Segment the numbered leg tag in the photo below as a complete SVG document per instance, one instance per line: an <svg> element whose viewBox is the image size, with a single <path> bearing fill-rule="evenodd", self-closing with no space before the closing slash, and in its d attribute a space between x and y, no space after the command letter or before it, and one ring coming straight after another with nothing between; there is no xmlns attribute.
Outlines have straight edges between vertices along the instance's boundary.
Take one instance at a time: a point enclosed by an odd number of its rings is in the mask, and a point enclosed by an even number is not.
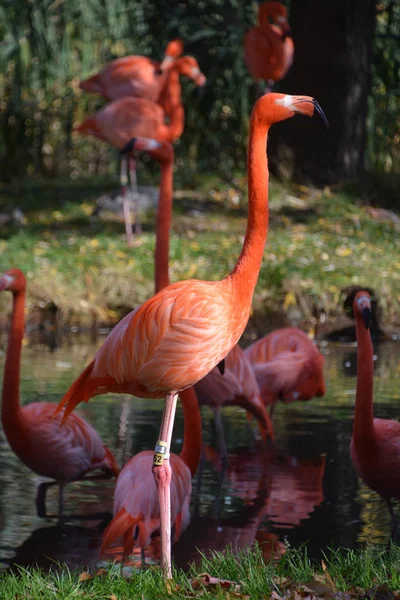
<svg viewBox="0 0 400 600"><path fill-rule="evenodd" d="M153 460L153 465L156 466L161 466L163 463L165 458L167 458L166 454L167 450L167 443L159 440L156 445Z"/></svg>

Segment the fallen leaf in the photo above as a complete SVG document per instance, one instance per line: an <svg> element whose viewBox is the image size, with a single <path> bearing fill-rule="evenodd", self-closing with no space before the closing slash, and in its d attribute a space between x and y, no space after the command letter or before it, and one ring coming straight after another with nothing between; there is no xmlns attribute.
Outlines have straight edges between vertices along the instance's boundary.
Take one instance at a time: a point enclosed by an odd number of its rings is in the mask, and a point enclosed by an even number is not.
<svg viewBox="0 0 400 600"><path fill-rule="evenodd" d="M88 572L82 572L79 576L78 580L80 581L84 581L88 580L93 579L93 576Z"/></svg>

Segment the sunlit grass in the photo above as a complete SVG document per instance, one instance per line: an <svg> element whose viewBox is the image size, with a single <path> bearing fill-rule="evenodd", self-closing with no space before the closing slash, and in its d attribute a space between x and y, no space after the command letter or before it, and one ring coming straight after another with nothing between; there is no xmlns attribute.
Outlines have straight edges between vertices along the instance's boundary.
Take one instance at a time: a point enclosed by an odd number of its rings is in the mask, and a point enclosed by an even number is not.
<svg viewBox="0 0 400 600"><path fill-rule="evenodd" d="M101 186L90 187L76 184L75 185L21 187L17 205L24 211L25 224L21 226L11 224L0 226L0 271L16 265L27 273L29 283L28 308L43 307L52 302L58 307L60 320L78 320L82 323L115 321L128 309L141 303L153 293L154 213L144 215L144 234L136 240L133 248L127 248L121 220L91 217L95 198L101 194ZM299 187L286 187L272 180L270 187L270 229L254 301L255 310L300 310L304 320L310 319L315 310L332 314L338 306L342 289L352 284L367 285L378 290L386 321L398 320L400 297L400 260L398 254L398 224L389 218L381 218L346 194ZM246 227L246 181L243 174L235 174L230 185L213 177L204 178L194 191L177 189L171 238L171 280L194 278L214 280L225 276L233 266L240 251ZM0 197L0 209L17 203L10 190L4 189ZM3 308L6 300L0 298Z"/></svg>
<svg viewBox="0 0 400 600"><path fill-rule="evenodd" d="M264 563L261 548L256 545L252 548L233 554L230 550L212 553L209 558L203 556L199 569L192 567L187 574L180 570L174 570L173 580L165 583L158 568L151 567L145 571L128 573L116 565L93 573L69 571L66 567L58 566L50 574L36 569L20 569L15 573L5 573L0 576L0 600L10 600L20 598L51 600L72 600L76 598L90 598L116 600L141 599L150 600L199 597L204 598L255 600L269 598L273 592L275 598L316 597L333 598L339 592L351 592L353 597L390 597L390 590L398 590L400 586L400 574L399 569L400 549L394 545L387 551L373 546L358 550L333 549L319 562L310 560L305 549L295 549L288 547L285 554L275 563Z"/></svg>

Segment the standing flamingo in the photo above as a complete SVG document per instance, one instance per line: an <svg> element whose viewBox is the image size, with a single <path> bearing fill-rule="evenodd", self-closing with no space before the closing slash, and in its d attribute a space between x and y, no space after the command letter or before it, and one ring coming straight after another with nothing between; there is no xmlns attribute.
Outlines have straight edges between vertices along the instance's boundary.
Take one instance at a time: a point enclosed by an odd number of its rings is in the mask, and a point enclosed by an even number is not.
<svg viewBox="0 0 400 600"><path fill-rule="evenodd" d="M327 121L318 103L310 97L268 94L258 100L253 110L250 125L248 165L249 211L247 230L241 254L232 272L221 281L186 280L170 285L123 318L110 334L96 354L94 359L71 386L60 403L58 411L67 405L64 415L64 421L77 404L99 394L116 391L148 398L165 398L164 414L154 456L153 471L159 493L161 533L161 567L166 577L171 577L170 518L170 492L171 469L169 462L169 452L178 392L195 384L224 359L240 338L248 321L253 295L261 264L268 227L268 164L266 154L267 135L271 125L300 113L311 117L315 110Z"/></svg>
<svg viewBox="0 0 400 600"><path fill-rule="evenodd" d="M386 503L391 517L393 526L392 537L397 533L397 521L391 501L392 498L400 499L400 423L392 420L374 418L373 411L373 349L369 328L371 320L371 298L367 291L358 291L353 302L353 310L356 321L356 331L358 352L357 363L357 373L356 398L353 431L350 450L353 463L358 474L367 486L380 495Z"/></svg>
<svg viewBox="0 0 400 600"><path fill-rule="evenodd" d="M116 59L107 64L101 71L80 83L80 88L86 92L99 94L109 101L130 96L143 97L156 103L165 82L166 73L173 67L176 59L183 53L183 41L176 39L168 43L162 63L143 56L134 55Z"/></svg>
<svg viewBox="0 0 400 600"><path fill-rule="evenodd" d="M175 106L170 115L170 120L169 124L164 124L164 112L160 106L144 98L126 97L110 103L97 112L94 116L87 117L81 124L76 127L75 131L81 134L94 136L120 149L123 153L121 165L121 183L124 206L125 227L129 246L132 242L132 227L130 221L130 211L126 187L128 182L127 169L129 168L132 189L135 200L134 215L137 230L140 231L137 201L136 184L136 166L133 158L122 151L132 138L138 137L153 138L160 141L165 140L172 142L181 136L184 126L184 110L181 104Z"/></svg>
<svg viewBox="0 0 400 600"><path fill-rule="evenodd" d="M59 517L63 517L63 497L64 487L67 483L83 479L89 473L97 469L103 471L102 478L118 475L119 469L111 452L103 443L94 428L76 414L64 429L60 427L62 414L53 419L56 404L37 402L21 407L19 390L21 349L24 332L24 320L26 281L22 271L13 267L0 277L0 291L7 290L11 291L13 296L13 310L4 371L1 414L3 430L12 450L25 465L39 475L50 478L56 481L40 484L37 491L36 502L38 516L44 517L46 513L45 498L48 487L57 484L59 488Z"/></svg>
<svg viewBox="0 0 400 600"><path fill-rule="evenodd" d="M157 497L157 489L151 470L154 452L144 451L133 457L123 468L116 484L114 503L114 517L105 532L102 547L102 553L123 534L124 540L124 556L128 556L132 551L136 540L142 552L142 565L144 561L144 549L148 544L153 533L160 529L160 509ZM201 418L197 398L193 388L187 388L180 393L184 417L184 440L181 455L171 454L170 459L172 472L171 485L171 520L175 527L175 541L179 538L180 534L187 526L190 520L189 508L191 492L191 479L197 470L201 449ZM161 170L159 201L156 220L155 282L156 292L169 285L169 234L172 216L173 166L174 153L171 145L167 142L159 142L151 139L137 138L132 141L132 149L145 152L154 160L160 162Z"/></svg>
<svg viewBox="0 0 400 600"><path fill-rule="evenodd" d="M244 40L244 56L246 65L250 73L259 83L263 80L268 82L268 90L270 90L275 82L280 80L285 76L293 61L294 46L292 39L288 36L290 29L287 19L287 12L285 6L279 2L273 1L267 1L260 4L258 18L259 24L247 31ZM274 23L270 24L270 18Z"/></svg>
<svg viewBox="0 0 400 600"><path fill-rule="evenodd" d="M324 358L317 348L304 332L296 328L287 327L276 330L255 342L245 349L245 355L252 367L260 387L262 398L266 406L271 406L271 414L277 401L282 400L287 403L299 400L303 401L309 400L315 396L323 397L326 392L323 370L324 364Z"/></svg>

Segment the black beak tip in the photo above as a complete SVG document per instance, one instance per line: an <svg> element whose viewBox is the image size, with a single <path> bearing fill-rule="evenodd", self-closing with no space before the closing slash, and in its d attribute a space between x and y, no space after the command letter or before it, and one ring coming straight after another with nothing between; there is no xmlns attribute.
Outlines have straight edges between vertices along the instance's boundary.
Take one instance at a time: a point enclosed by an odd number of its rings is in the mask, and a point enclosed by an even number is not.
<svg viewBox="0 0 400 600"><path fill-rule="evenodd" d="M365 327L368 329L370 328L371 320L371 312L370 308L366 308L366 307L362 309L362 316Z"/></svg>
<svg viewBox="0 0 400 600"><path fill-rule="evenodd" d="M317 100L313 99L313 102L314 108L316 112L321 118L327 131L329 130L329 123L326 117L326 116Z"/></svg>
<svg viewBox="0 0 400 600"><path fill-rule="evenodd" d="M120 155L130 154L134 150L136 141L136 138L132 138L120 151Z"/></svg>

